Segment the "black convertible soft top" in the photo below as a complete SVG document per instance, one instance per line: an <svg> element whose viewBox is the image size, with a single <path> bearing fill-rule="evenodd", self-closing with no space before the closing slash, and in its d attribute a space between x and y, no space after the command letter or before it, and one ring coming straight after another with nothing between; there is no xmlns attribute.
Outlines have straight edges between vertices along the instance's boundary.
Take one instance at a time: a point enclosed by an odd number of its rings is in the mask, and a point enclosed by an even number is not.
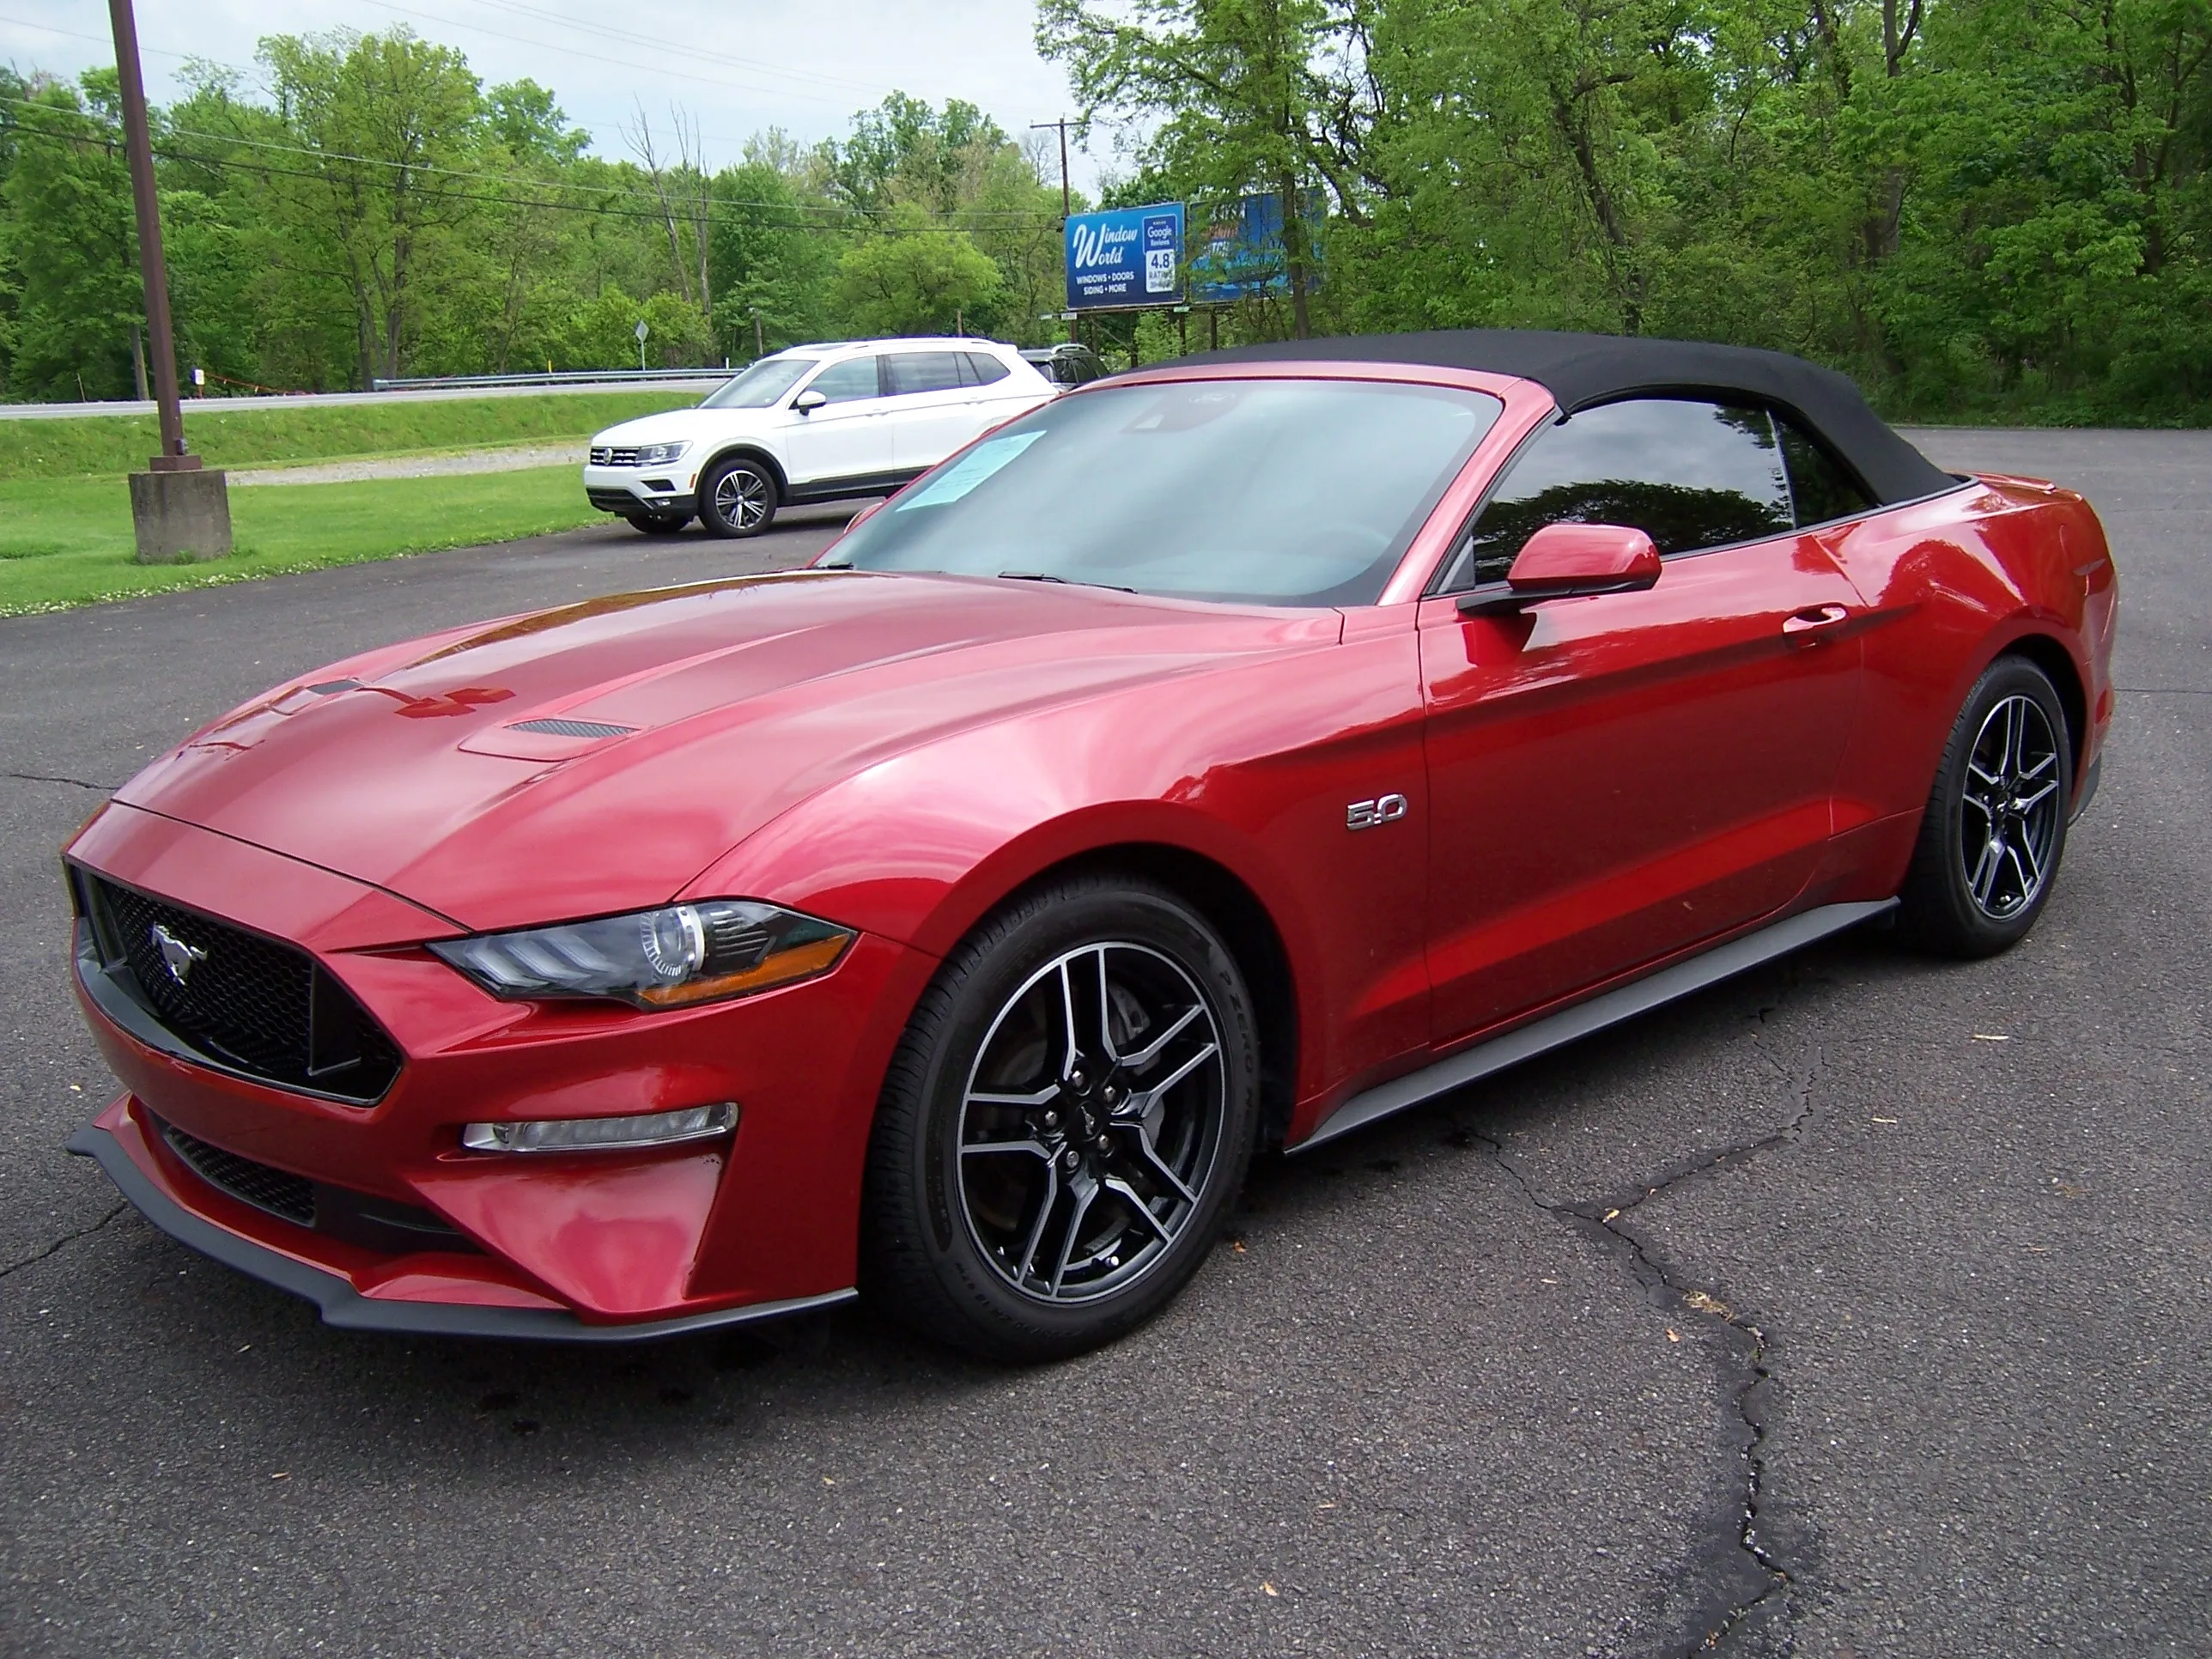
<svg viewBox="0 0 2212 1659"><path fill-rule="evenodd" d="M1364 362L1420 364L1493 373L1531 380L1546 387L1565 414L1631 396L1674 392L1705 393L1778 409L1799 418L1850 465L1883 505L1924 497L1955 487L1959 480L1936 466L1873 413L1850 378L1790 355L1759 349L1658 338L1518 330L1458 330L1281 341L1198 354L1180 361L1192 364L1273 362Z"/></svg>

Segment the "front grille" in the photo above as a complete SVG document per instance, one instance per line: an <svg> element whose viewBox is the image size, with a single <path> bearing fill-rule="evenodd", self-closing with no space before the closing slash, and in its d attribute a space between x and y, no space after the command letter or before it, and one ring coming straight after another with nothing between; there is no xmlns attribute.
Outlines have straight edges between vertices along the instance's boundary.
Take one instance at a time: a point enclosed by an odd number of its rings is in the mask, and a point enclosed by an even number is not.
<svg viewBox="0 0 2212 1659"><path fill-rule="evenodd" d="M635 727L609 723L556 717L550 717L514 723L511 729L539 734L583 738L612 738L629 734L635 731Z"/></svg>
<svg viewBox="0 0 2212 1659"><path fill-rule="evenodd" d="M642 513L647 509L638 498L626 490L599 488L587 488L586 495L591 505L599 510L625 514Z"/></svg>
<svg viewBox="0 0 2212 1659"><path fill-rule="evenodd" d="M204 1055L250 1077L361 1104L380 1099L401 1068L399 1050L338 981L304 951L87 872L82 884L104 967L113 979L127 967L127 990L161 1024Z"/></svg>
<svg viewBox="0 0 2212 1659"><path fill-rule="evenodd" d="M639 452L636 447L595 447L590 449L590 463L594 465L622 467L634 467L639 465Z"/></svg>
<svg viewBox="0 0 2212 1659"><path fill-rule="evenodd" d="M164 1138L179 1157L205 1181L244 1203L304 1227L314 1226L316 1212L314 1184L308 1180L213 1146L173 1126L162 1125Z"/></svg>

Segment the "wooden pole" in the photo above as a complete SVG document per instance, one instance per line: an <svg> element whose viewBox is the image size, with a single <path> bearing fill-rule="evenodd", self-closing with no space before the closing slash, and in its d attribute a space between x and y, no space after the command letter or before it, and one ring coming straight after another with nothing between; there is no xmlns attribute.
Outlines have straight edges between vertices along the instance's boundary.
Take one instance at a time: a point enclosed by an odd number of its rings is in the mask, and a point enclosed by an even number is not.
<svg viewBox="0 0 2212 1659"><path fill-rule="evenodd" d="M188 451L183 430L173 331L147 110L131 0L110 0L111 21L116 52L127 156L136 210L151 374L159 417L162 454L149 459L149 470L160 471L198 471L202 460Z"/></svg>

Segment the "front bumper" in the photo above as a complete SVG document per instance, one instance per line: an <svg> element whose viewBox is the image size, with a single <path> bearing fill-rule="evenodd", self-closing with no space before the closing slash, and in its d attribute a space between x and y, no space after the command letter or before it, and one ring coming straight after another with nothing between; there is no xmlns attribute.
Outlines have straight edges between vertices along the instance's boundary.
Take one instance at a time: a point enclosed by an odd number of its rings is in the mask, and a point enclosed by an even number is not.
<svg viewBox="0 0 2212 1659"><path fill-rule="evenodd" d="M127 806L110 805L70 849L72 860L107 878L307 952L376 1020L404 1056L397 1079L372 1103L319 1097L224 1070L121 1017L97 982L98 952L80 960L76 984L88 1025L127 1092L72 1145L97 1159L155 1225L234 1267L317 1301L329 1322L362 1328L606 1340L669 1334L837 1301L854 1283L860 1176L875 1097L902 1018L934 964L921 953L864 934L830 974L750 999L656 1014L595 1004L507 1004L489 997L421 946L452 925L331 872ZM468 1121L635 1114L712 1100L740 1103L734 1137L655 1151L516 1156L463 1150L459 1130ZM374 1248L252 1205L183 1158L169 1133L336 1198L420 1216L443 1234L422 1248Z"/></svg>
<svg viewBox="0 0 2212 1659"><path fill-rule="evenodd" d="M323 1266L218 1224L194 1209L158 1159L127 1095L70 1139L68 1151L95 1159L122 1194L149 1221L172 1237L228 1267L316 1304L324 1322L335 1328L421 1334L572 1342L635 1342L683 1334L837 1304L856 1295L851 1289L780 1301L619 1324L589 1324L559 1304L425 1299L418 1293L431 1287L419 1273L405 1287L417 1295L381 1293L389 1278L374 1278L366 1293L353 1275ZM481 1282L449 1275L436 1289L465 1296Z"/></svg>
<svg viewBox="0 0 2212 1659"><path fill-rule="evenodd" d="M582 469L584 487L590 504L599 510L626 517L689 515L696 511L696 469L687 459L670 467L643 468L586 465Z"/></svg>

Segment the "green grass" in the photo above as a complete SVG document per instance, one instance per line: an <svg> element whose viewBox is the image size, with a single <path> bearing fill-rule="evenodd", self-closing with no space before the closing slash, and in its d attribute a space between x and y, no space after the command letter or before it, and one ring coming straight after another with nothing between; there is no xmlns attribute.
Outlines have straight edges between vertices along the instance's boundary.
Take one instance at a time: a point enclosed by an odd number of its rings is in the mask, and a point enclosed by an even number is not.
<svg viewBox="0 0 2212 1659"><path fill-rule="evenodd" d="M238 489L229 495L236 550L226 559L185 565L143 566L136 562L128 486L123 477L0 481L0 616L64 609L98 601L573 529L603 517L586 503L574 467L562 466L512 472Z"/></svg>
<svg viewBox="0 0 2212 1659"><path fill-rule="evenodd" d="M583 439L617 422L697 402L696 392L661 389L328 405L226 407L219 401L186 403L184 423L188 442L210 465L228 468ZM0 481L121 475L143 467L160 447L156 421L149 415L0 420Z"/></svg>

